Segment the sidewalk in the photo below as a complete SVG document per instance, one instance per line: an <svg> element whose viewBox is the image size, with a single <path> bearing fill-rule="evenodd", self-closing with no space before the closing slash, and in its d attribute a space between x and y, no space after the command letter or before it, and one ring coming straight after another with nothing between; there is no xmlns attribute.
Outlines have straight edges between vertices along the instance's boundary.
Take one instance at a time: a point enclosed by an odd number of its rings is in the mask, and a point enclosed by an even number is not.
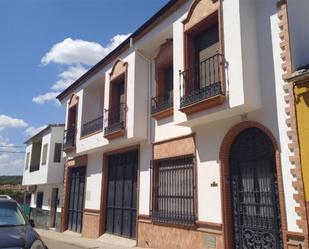
<svg viewBox="0 0 309 249"><path fill-rule="evenodd" d="M136 241L119 237L117 236L106 234L102 235L99 239L89 239L83 238L78 234L71 232L67 232L61 233L49 230L34 229L39 233L43 240L45 238L65 244L78 247L76 248L95 249L131 249L129 248L139 249L135 247Z"/></svg>

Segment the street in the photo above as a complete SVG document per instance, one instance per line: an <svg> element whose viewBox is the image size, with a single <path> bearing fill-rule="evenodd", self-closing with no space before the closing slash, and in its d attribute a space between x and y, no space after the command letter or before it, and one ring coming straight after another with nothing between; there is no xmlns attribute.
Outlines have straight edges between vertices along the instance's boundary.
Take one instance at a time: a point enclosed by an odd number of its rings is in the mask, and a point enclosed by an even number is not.
<svg viewBox="0 0 309 249"><path fill-rule="evenodd" d="M50 238L42 237L43 240L48 247L50 249L84 249L84 247L79 247L75 245L71 244L56 240Z"/></svg>
<svg viewBox="0 0 309 249"><path fill-rule="evenodd" d="M126 239L111 235L105 234L99 239L89 239L83 238L78 235L68 231L63 233L61 233L49 230L39 229L35 229L40 235L42 239L48 247L50 249L128 249L135 248L135 241Z"/></svg>

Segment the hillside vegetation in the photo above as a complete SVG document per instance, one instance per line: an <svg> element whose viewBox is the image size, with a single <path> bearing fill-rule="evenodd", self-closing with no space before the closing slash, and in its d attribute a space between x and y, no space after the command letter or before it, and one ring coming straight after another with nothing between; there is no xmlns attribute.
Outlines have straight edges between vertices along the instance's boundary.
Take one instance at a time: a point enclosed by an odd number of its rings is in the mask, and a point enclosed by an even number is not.
<svg viewBox="0 0 309 249"><path fill-rule="evenodd" d="M22 183L22 176L0 176L0 185L18 185Z"/></svg>

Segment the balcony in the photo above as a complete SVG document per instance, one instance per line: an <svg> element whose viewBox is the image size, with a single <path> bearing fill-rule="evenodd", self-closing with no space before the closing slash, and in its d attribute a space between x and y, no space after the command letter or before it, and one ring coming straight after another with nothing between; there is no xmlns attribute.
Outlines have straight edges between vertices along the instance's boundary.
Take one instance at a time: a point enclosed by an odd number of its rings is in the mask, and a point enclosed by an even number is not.
<svg viewBox="0 0 309 249"><path fill-rule="evenodd" d="M152 97L151 102L151 113L153 118L158 119L164 118L169 116L172 115L173 111L173 94L172 92L161 96Z"/></svg>
<svg viewBox="0 0 309 249"><path fill-rule="evenodd" d="M86 123L82 125L81 134L82 137L84 137L95 133L103 130L103 116L100 116L100 117Z"/></svg>
<svg viewBox="0 0 309 249"><path fill-rule="evenodd" d="M125 130L126 114L127 109L125 104L120 104L119 106L110 108L111 109L105 109L105 124L106 124L104 128L104 137L108 139L109 140L119 137L123 136L125 134Z"/></svg>
<svg viewBox="0 0 309 249"><path fill-rule="evenodd" d="M197 64L193 67L186 70L182 72L180 70L180 110L188 115L196 112L200 111L219 105L223 103L225 99L224 86L223 87L224 77L224 65L225 63L224 56L220 54L216 54Z"/></svg>
<svg viewBox="0 0 309 249"><path fill-rule="evenodd" d="M75 129L69 129L64 131L64 137L63 148L65 152L70 152L74 150L75 148L75 142L76 134Z"/></svg>

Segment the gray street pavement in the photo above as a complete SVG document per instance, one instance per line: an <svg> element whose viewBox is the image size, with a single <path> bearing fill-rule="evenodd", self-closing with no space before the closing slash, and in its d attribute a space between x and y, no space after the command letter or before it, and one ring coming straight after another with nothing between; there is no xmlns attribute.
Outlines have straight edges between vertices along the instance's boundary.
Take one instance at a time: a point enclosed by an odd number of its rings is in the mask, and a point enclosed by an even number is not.
<svg viewBox="0 0 309 249"><path fill-rule="evenodd" d="M44 242L45 242L49 249L139 249L135 246L136 242L133 240L125 239L117 236L111 235L106 234L97 239L89 239L83 238L78 234L67 231L68 232L61 233L49 230L37 229L36 230L40 235Z"/></svg>
<svg viewBox="0 0 309 249"><path fill-rule="evenodd" d="M76 245L72 245L64 242L49 238L43 237L42 238L43 240L48 247L50 249L84 249L84 247L79 247Z"/></svg>

